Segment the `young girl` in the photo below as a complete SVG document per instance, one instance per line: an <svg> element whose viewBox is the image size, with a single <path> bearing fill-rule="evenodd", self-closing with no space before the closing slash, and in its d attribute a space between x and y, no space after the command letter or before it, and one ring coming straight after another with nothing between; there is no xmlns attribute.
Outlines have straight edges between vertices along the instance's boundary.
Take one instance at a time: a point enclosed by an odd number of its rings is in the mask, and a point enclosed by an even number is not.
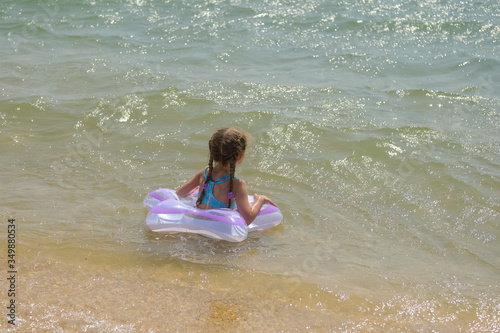
<svg viewBox="0 0 500 333"><path fill-rule="evenodd" d="M179 197L185 197L193 193L196 189L200 189L197 202L197 207L202 209L221 208L234 208L237 201L237 210L241 216L245 219L247 225L250 225L257 215L264 203L269 203L275 205L269 198L263 195L254 194L254 201L252 205L249 204L246 183L242 180L234 177L235 170L236 166L242 162L247 144L247 137L246 133L239 129L234 127L228 128L221 128L214 133L209 142L209 147L210 155L208 167L199 171L194 177L178 189L176 192Z"/></svg>

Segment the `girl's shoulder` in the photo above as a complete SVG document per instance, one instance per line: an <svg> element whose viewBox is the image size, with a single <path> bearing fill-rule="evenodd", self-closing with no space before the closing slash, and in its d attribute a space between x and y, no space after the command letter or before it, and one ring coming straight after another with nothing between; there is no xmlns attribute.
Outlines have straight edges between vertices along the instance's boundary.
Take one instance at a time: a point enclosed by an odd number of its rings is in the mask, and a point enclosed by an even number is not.
<svg viewBox="0 0 500 333"><path fill-rule="evenodd" d="M244 189L246 192L246 182L242 179L238 178L234 178L233 182L234 190L240 190Z"/></svg>

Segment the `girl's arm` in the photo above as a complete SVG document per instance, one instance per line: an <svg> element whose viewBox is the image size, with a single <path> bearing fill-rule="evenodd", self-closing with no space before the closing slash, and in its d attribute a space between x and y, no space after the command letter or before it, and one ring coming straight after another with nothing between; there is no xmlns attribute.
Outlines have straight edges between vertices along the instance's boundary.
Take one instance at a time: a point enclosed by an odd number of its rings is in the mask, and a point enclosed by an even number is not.
<svg viewBox="0 0 500 333"><path fill-rule="evenodd" d="M236 185L234 190L236 193L237 209L240 215L244 218L247 225L250 225L254 220L258 214L261 208L265 203L269 203L276 206L267 196L254 194L254 202L250 205L247 192L246 183L242 180L238 180L235 185Z"/></svg>
<svg viewBox="0 0 500 333"><path fill-rule="evenodd" d="M200 182L200 177L204 177L203 176L204 169L203 169L197 173L194 177L179 188L176 192L177 195L182 198L186 197L193 193L198 187Z"/></svg>

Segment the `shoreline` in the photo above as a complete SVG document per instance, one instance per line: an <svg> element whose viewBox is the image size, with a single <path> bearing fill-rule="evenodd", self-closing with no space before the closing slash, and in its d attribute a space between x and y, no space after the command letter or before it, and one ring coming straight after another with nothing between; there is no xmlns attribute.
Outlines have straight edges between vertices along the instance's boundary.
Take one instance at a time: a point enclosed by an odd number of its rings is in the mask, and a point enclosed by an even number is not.
<svg viewBox="0 0 500 333"><path fill-rule="evenodd" d="M476 316L474 311L463 311L457 308L456 315L451 314L449 309L441 309L437 301L431 299L409 300L402 294L381 302L358 295L340 295L311 284L303 283L297 290L287 289L287 278L255 273L249 274L236 268L232 272L196 270L192 264L189 271L174 269L171 264L136 267L100 267L93 264L69 263L48 260L44 263L34 260L21 266L19 277L19 296L17 326L13 330L4 320L0 327L17 331L48 329L54 331L61 329L65 332L87 330L93 332L126 332L205 331L214 332L222 330L243 331L274 331L295 329L299 331L388 332L425 332L429 330L448 331L470 330ZM405 309L400 306L405 303L410 303L410 307ZM402 302L395 304L399 298Z"/></svg>

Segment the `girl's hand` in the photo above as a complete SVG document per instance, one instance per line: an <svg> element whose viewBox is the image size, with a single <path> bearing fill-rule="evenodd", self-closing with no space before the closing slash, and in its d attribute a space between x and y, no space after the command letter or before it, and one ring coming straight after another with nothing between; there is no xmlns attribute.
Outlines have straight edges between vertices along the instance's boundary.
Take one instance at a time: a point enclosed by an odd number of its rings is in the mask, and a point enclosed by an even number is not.
<svg viewBox="0 0 500 333"><path fill-rule="evenodd" d="M268 203L274 206L276 206L276 204L270 199L267 196L263 195L254 194L254 199L256 203L259 200L263 200L263 204Z"/></svg>

